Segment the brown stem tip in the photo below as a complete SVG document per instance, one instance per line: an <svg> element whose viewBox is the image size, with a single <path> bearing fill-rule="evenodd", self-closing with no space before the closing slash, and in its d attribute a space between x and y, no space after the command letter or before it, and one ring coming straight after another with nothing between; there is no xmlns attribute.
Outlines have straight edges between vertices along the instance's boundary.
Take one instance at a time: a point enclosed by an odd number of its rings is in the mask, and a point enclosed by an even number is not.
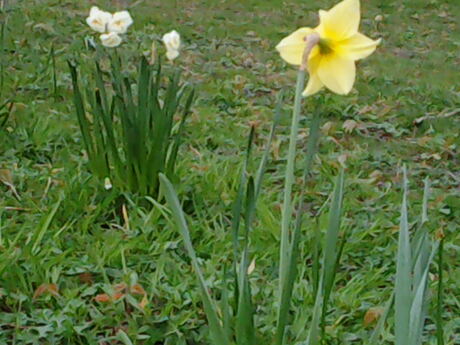
<svg viewBox="0 0 460 345"><path fill-rule="evenodd" d="M305 37L306 45L304 50L302 59L302 63L299 69L303 71L307 70L308 64L308 60L311 52L314 47L318 44L320 40L320 35L315 32L311 34L310 34Z"/></svg>

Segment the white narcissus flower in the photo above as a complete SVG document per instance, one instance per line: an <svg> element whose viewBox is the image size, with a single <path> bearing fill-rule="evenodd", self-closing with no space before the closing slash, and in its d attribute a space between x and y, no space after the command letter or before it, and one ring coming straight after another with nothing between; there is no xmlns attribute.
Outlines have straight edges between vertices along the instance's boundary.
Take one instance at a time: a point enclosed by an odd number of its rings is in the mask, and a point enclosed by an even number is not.
<svg viewBox="0 0 460 345"><path fill-rule="evenodd" d="M100 38L103 45L107 47L116 47L120 45L122 41L121 37L116 33L115 32L111 32L109 33L100 35Z"/></svg>
<svg viewBox="0 0 460 345"><path fill-rule="evenodd" d="M86 22L91 28L92 29L98 32L103 33L107 30L107 27L109 23L112 19L112 14L101 10L97 7L93 6L90 11L89 17L86 18Z"/></svg>
<svg viewBox="0 0 460 345"><path fill-rule="evenodd" d="M126 33L129 27L129 26L133 24L133 20L128 11L120 11L122 12L117 12L113 14L112 18L108 24L108 31L110 32L121 33Z"/></svg>
<svg viewBox="0 0 460 345"><path fill-rule="evenodd" d="M179 55L179 50L181 45L179 33L174 30L164 35L162 39L164 44L165 44L167 51L166 55L169 60L171 61L178 57Z"/></svg>
<svg viewBox="0 0 460 345"><path fill-rule="evenodd" d="M178 57L179 55L179 51L177 50L167 50L166 55L168 59L168 60L172 61Z"/></svg>

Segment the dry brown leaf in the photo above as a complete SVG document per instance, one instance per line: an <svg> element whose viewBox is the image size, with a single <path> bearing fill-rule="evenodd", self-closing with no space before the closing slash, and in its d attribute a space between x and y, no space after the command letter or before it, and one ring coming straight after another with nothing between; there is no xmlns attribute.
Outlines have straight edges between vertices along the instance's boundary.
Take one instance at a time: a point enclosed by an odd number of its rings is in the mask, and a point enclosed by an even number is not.
<svg viewBox="0 0 460 345"><path fill-rule="evenodd" d="M343 123L343 128L346 133L352 133L357 127L358 129L358 124L355 120L349 119Z"/></svg>
<svg viewBox="0 0 460 345"><path fill-rule="evenodd" d="M383 308L379 307L373 307L375 308L370 308L366 313L364 317L364 326L366 326L366 327L376 322L380 317L383 313Z"/></svg>
<svg viewBox="0 0 460 345"><path fill-rule="evenodd" d="M144 295L140 303L139 302L139 307L142 309L144 309L148 303L148 300L147 295Z"/></svg>
<svg viewBox="0 0 460 345"><path fill-rule="evenodd" d="M101 303L106 303L111 301L111 299L109 295L105 294L100 294L96 296L95 296L94 300Z"/></svg>
<svg viewBox="0 0 460 345"><path fill-rule="evenodd" d="M79 278L82 283L91 284L93 283L93 277L91 273L89 272L84 272L79 275Z"/></svg>
<svg viewBox="0 0 460 345"><path fill-rule="evenodd" d="M136 284L131 287L131 294L144 295L145 297L146 293L143 287L139 284Z"/></svg>
<svg viewBox="0 0 460 345"><path fill-rule="evenodd" d="M124 293L120 292L116 292L115 294L114 292L113 299L115 301L116 301L124 297L125 295Z"/></svg>
<svg viewBox="0 0 460 345"><path fill-rule="evenodd" d="M54 296L59 296L58 287L56 284L41 284L35 291L33 297L33 299L35 299L46 293L50 294Z"/></svg>
<svg viewBox="0 0 460 345"><path fill-rule="evenodd" d="M123 282L124 283L117 284L113 286L113 287L116 292L120 292L124 291L127 287L127 284Z"/></svg>
<svg viewBox="0 0 460 345"><path fill-rule="evenodd" d="M249 276L255 269L256 267L256 259L254 258L251 262L249 266L248 265L248 269L247 272Z"/></svg>

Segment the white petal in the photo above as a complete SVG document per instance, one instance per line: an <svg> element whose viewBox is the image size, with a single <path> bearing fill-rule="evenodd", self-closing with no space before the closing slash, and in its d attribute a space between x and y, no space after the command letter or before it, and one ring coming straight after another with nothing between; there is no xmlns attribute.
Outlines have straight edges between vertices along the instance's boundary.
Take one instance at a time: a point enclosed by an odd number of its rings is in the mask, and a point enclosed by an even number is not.
<svg viewBox="0 0 460 345"><path fill-rule="evenodd" d="M110 32L112 33L104 34L100 35L101 42L104 46L109 47L116 47L120 45L122 41L121 37L116 33Z"/></svg>
<svg viewBox="0 0 460 345"><path fill-rule="evenodd" d="M179 51L177 50L167 50L166 55L168 59L168 60L172 61L178 57L179 55Z"/></svg>
<svg viewBox="0 0 460 345"><path fill-rule="evenodd" d="M97 8L98 7L93 7L90 12L90 16L86 19L87 24L94 30L101 33L105 32L108 24L112 18L112 14L108 12L102 11Z"/></svg>
<svg viewBox="0 0 460 345"><path fill-rule="evenodd" d="M175 30L172 31L164 35L162 39L165 45L168 50L176 50L176 51L180 49L181 42L179 33Z"/></svg>
<svg viewBox="0 0 460 345"><path fill-rule="evenodd" d="M113 14L113 16L108 25L108 32L124 33L128 30L129 26L133 24L133 20L131 16L128 11L120 11L122 12L117 12Z"/></svg>

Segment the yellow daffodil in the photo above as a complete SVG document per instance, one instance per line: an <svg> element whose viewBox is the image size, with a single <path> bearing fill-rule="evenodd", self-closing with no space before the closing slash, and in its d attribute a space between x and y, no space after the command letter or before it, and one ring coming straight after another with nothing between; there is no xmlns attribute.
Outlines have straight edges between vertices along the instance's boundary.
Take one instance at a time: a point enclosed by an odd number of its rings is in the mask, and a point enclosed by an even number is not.
<svg viewBox="0 0 460 345"><path fill-rule="evenodd" d="M307 37L311 35L318 37L317 43L309 54L307 67L310 77L306 88L303 93L305 97L316 93L325 87L338 94L348 94L353 86L356 74L355 61L365 58L374 52L381 40L373 40L358 32L360 21L360 0L344 0L328 11L319 10L320 24L315 28L301 28L282 40L276 47L283 59L290 64L302 65L304 51L307 44Z"/></svg>

